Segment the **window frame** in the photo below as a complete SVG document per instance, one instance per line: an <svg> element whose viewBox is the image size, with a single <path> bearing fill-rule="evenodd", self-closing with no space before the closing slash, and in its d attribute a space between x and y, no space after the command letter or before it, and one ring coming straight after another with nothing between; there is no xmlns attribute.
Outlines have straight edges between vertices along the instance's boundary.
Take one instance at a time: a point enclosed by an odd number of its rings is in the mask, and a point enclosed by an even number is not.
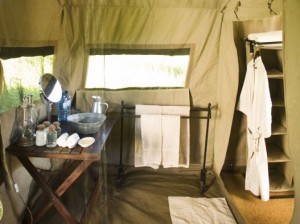
<svg viewBox="0 0 300 224"><path fill-rule="evenodd" d="M153 88L161 89L170 88L185 88L187 81L190 76L190 74L193 58L195 48L195 44L182 44L164 45L158 44L152 45L154 44L148 45L140 45L108 44L86 44L86 52L87 56L85 70L85 76L84 78L85 82L84 87L85 89L87 79L88 65L88 59L90 55L123 55L121 54L134 55L138 54L147 55L167 55L171 56L178 55L185 55L189 56L189 60L187 68L187 71L185 79L185 83L183 87L126 87L129 88L140 88L144 89ZM99 87L98 89L111 89L109 88L105 88ZM116 88L119 89L125 89L123 88ZM94 89L92 88L86 88L89 89Z"/></svg>
<svg viewBox="0 0 300 224"><path fill-rule="evenodd" d="M0 47L0 57L1 61L5 60L21 58L22 57L40 57L55 56L55 50L54 46L44 46L42 47ZM22 86L22 78L19 84L18 82L17 84L18 87L10 89L10 85L7 85L11 80L6 80L6 86L4 83L6 78L5 75L6 71L3 65L3 79L2 88L0 94L1 99L3 104L0 110L0 114L7 111L20 105L21 105L24 95L24 90L19 86ZM25 88L25 93L28 92L28 88ZM39 88L37 82L37 90ZM34 99L37 100L38 96ZM4 103L3 99L6 99ZM33 93L36 94L36 92ZM54 57L53 60L54 62ZM16 94L17 91L17 96Z"/></svg>

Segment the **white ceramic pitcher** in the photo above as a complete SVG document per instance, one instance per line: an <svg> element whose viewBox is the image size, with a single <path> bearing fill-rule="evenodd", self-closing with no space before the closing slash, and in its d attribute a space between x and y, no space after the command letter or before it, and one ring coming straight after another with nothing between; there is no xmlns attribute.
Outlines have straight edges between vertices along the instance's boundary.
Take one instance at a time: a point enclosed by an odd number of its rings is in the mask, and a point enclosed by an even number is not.
<svg viewBox="0 0 300 224"><path fill-rule="evenodd" d="M91 112L95 113L99 113L104 114L106 113L109 107L109 106L106 102L102 102L102 100L101 96L92 96L93 101L91 109Z"/></svg>

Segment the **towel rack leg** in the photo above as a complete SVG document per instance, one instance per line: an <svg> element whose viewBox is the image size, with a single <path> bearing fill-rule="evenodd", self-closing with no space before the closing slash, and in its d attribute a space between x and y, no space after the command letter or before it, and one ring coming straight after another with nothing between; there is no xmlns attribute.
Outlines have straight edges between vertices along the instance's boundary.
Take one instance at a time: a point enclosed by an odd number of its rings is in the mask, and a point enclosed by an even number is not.
<svg viewBox="0 0 300 224"><path fill-rule="evenodd" d="M120 117L121 115L120 133L120 153L119 164L118 179L118 183L120 186L121 179L124 173L123 162L123 126L124 110L124 103L122 100L121 105L121 112Z"/></svg>
<svg viewBox="0 0 300 224"><path fill-rule="evenodd" d="M201 190L203 194L207 189L206 188L206 172L207 172L206 168L206 164L207 148L208 139L209 125L209 121L211 117L211 105L209 102L208 106L207 123L206 127L205 144L204 153L203 164L203 168L201 169L200 178Z"/></svg>

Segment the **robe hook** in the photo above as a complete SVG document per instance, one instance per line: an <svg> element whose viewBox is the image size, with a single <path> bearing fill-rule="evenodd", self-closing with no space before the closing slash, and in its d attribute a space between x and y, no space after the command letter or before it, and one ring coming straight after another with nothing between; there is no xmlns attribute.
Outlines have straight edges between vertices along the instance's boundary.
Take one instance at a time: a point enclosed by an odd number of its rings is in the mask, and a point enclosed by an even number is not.
<svg viewBox="0 0 300 224"><path fill-rule="evenodd" d="M273 0L269 0L268 3L268 8L271 16L272 15L277 15L277 14L272 8L272 6Z"/></svg>
<svg viewBox="0 0 300 224"><path fill-rule="evenodd" d="M240 20L237 14L238 11L240 6L241 6L241 3L242 2L238 1L235 7L234 12L235 15L237 20Z"/></svg>

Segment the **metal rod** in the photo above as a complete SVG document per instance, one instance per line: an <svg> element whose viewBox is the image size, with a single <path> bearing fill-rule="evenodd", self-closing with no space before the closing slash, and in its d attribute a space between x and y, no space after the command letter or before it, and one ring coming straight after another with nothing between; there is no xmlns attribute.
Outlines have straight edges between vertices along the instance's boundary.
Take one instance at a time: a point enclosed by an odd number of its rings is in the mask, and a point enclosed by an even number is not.
<svg viewBox="0 0 300 224"><path fill-rule="evenodd" d="M209 102L208 106L208 110L207 123L206 129L205 144L204 152L203 167L200 174L201 189L202 193L206 191L206 162L207 152L208 136L209 127L209 123L211 116L211 112L210 107L211 109L211 105Z"/></svg>
<svg viewBox="0 0 300 224"><path fill-rule="evenodd" d="M125 105L124 107L124 103L122 100L121 105L121 119L120 130L121 128L120 135L120 153L119 164L118 181L120 185L121 179L122 177L124 172L123 167L123 125L124 111Z"/></svg>
<svg viewBox="0 0 300 224"><path fill-rule="evenodd" d="M283 42L281 41L264 42L260 42L253 40L251 40L247 38L243 39L248 42L250 42L250 44L254 46L255 45L266 45L271 44L269 45L274 44L280 44Z"/></svg>
<svg viewBox="0 0 300 224"><path fill-rule="evenodd" d="M250 48L250 53L253 54L254 52L254 47L256 46L258 47L262 45L267 45L278 44L282 44L282 41L265 42L258 42L254 40L251 40L247 38L244 38L244 42L245 41L249 42Z"/></svg>
<svg viewBox="0 0 300 224"><path fill-rule="evenodd" d="M190 111L208 111L212 109L213 107L208 108L207 106L207 108L199 107L191 107ZM135 110L135 106L133 105L125 105L123 101L122 100L123 106L123 110ZM166 106L168 106L167 104Z"/></svg>

